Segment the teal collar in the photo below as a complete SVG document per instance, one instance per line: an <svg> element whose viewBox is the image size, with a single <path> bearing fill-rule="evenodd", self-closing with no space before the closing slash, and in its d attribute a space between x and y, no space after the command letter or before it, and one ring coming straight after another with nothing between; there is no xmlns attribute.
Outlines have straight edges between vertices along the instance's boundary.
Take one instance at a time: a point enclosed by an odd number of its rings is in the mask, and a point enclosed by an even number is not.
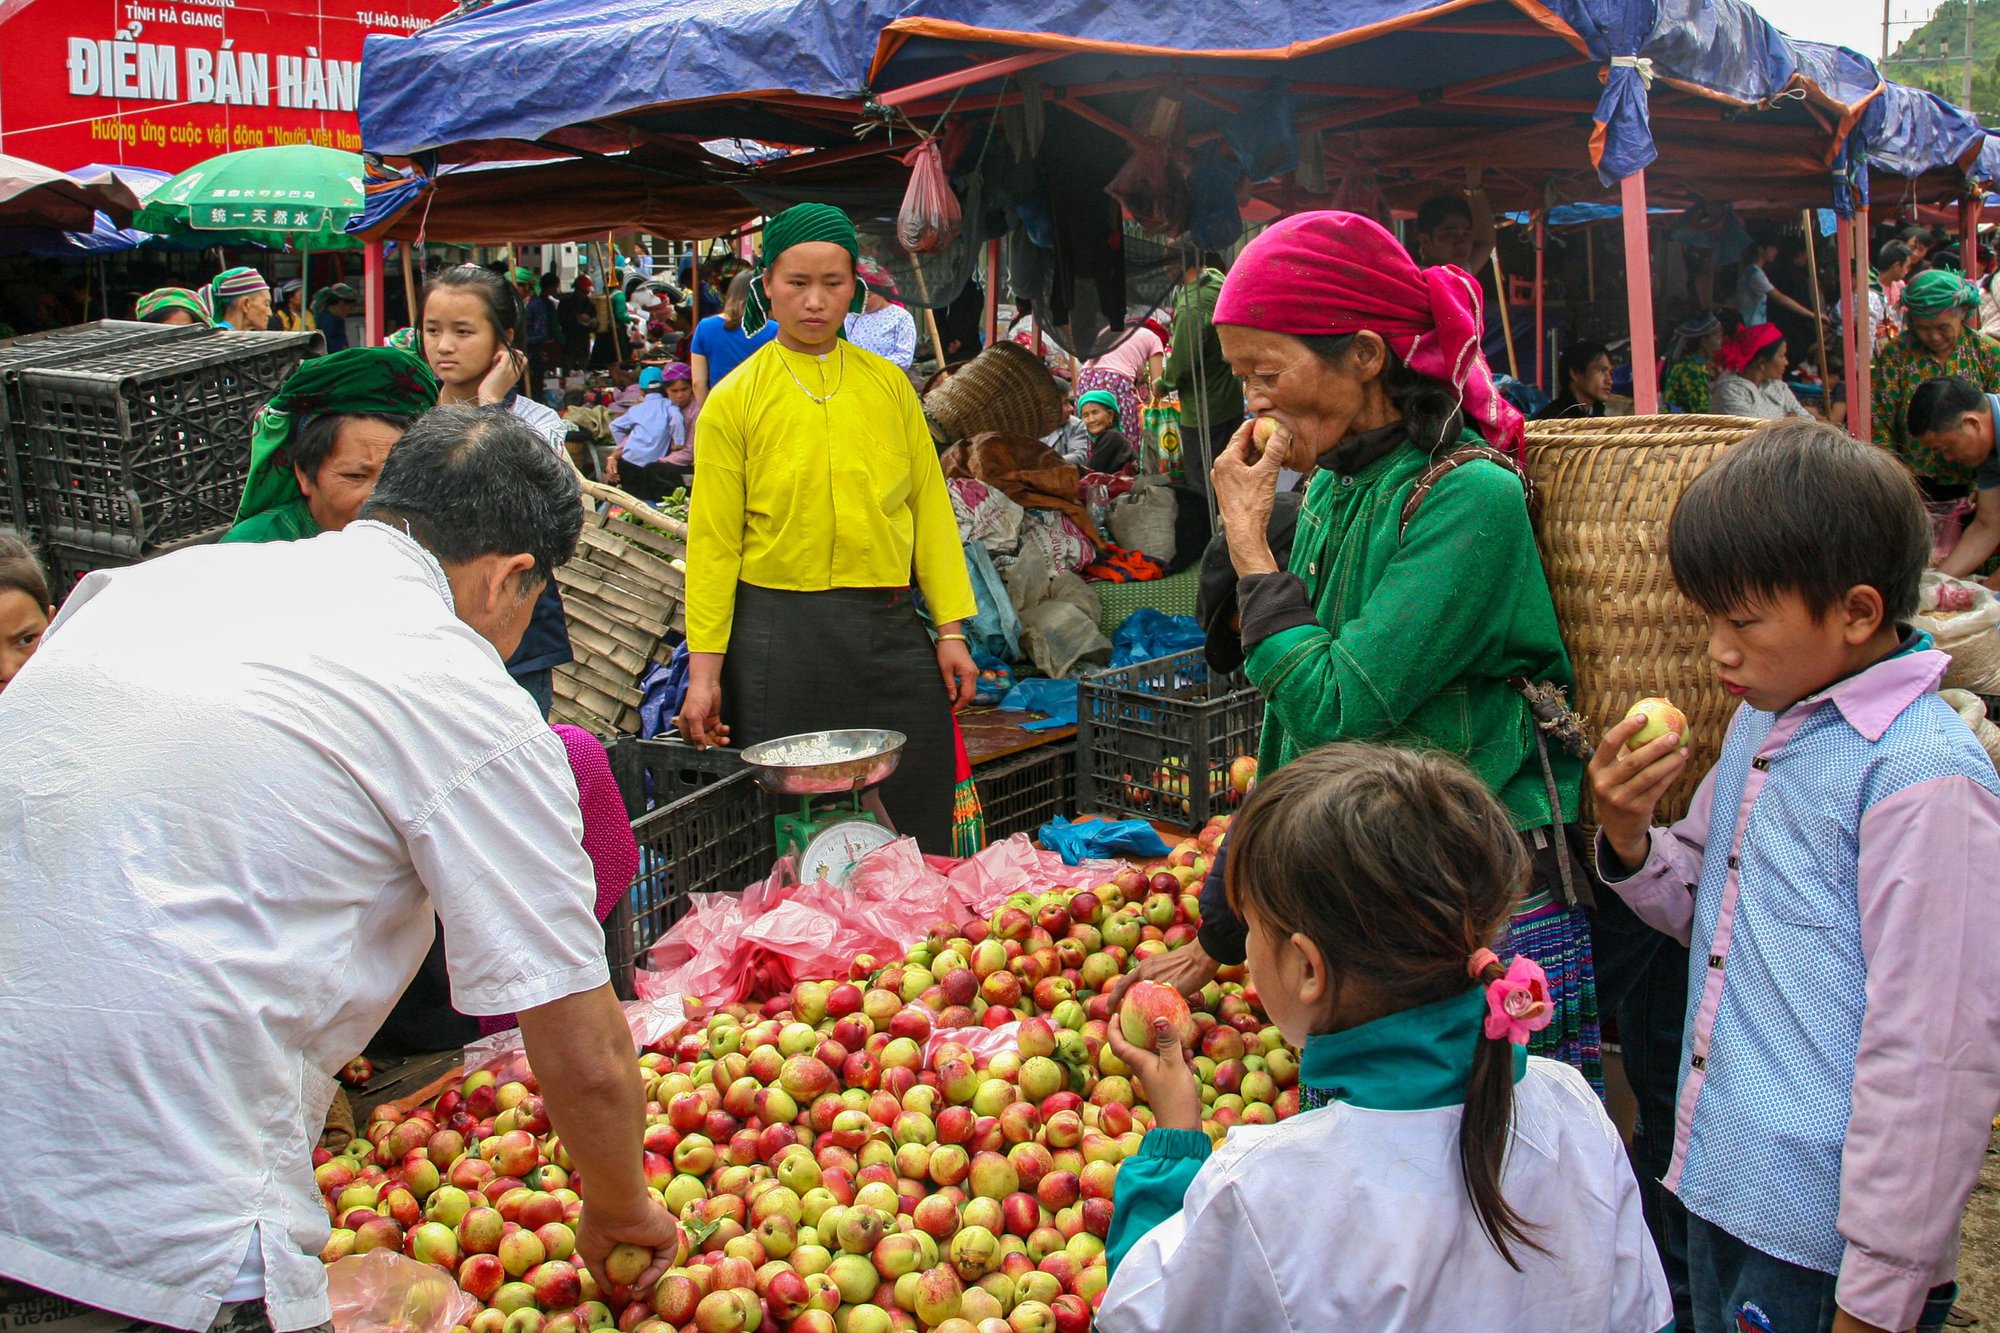
<svg viewBox="0 0 2000 1333"><path fill-rule="evenodd" d="M1399 1012L1346 1031L1310 1036L1301 1057L1300 1082L1363 1110L1420 1111L1462 1105L1487 1006L1484 989L1476 987L1454 998ZM1517 1083L1526 1075L1526 1051L1518 1046L1514 1050L1514 1078Z"/></svg>

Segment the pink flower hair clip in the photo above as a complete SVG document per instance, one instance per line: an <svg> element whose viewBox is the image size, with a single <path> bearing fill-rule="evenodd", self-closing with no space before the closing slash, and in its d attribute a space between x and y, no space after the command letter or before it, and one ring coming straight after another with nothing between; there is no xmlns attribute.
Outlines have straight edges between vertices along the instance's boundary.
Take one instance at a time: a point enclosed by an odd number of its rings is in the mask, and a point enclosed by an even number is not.
<svg viewBox="0 0 2000 1333"><path fill-rule="evenodd" d="M1498 958L1490 949L1480 949L1469 959L1468 970L1475 979L1485 984L1488 1011L1484 1024L1485 1036L1494 1040L1504 1039L1515 1045L1525 1045L1533 1032L1546 1029L1553 1017L1546 975L1542 968L1529 957L1518 955L1512 960L1504 976L1487 982L1485 975L1489 968L1498 967Z"/></svg>

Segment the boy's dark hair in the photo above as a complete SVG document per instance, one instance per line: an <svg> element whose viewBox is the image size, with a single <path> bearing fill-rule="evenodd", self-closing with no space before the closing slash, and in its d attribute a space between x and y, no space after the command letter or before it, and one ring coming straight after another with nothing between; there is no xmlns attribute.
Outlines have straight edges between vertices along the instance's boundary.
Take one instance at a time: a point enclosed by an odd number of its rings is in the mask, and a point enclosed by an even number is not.
<svg viewBox="0 0 2000 1333"><path fill-rule="evenodd" d="M1671 571L1680 590L1703 610L1715 616L1756 601L1796 592L1816 617L1825 617L1859 584L1876 588L1888 623L1906 622L1917 610L1920 576L1933 556L1930 518L1910 473L1885 450L1853 440L1837 428L1818 422L1788 421L1764 427L1733 448L1688 486L1674 510L1668 540Z"/></svg>
<svg viewBox="0 0 2000 1333"><path fill-rule="evenodd" d="M1941 431L1956 430L1964 414L1985 410L1988 406L1986 396L1980 389L1959 376L1947 376L1924 381L1912 395L1905 419L1910 436L1919 438Z"/></svg>
<svg viewBox="0 0 2000 1333"><path fill-rule="evenodd" d="M1466 767L1441 753L1341 741L1310 751L1262 782L1231 828L1225 875L1229 906L1280 940L1303 933L1321 949L1334 983L1357 983L1405 1010L1462 996L1476 984L1467 967L1474 953L1499 940L1528 880L1529 860L1509 814ZM1519 1269L1512 1244L1540 1250L1500 1190L1513 1106L1514 1058L1510 1042L1480 1036L1473 1058L1458 1141L1464 1183L1483 1230L1509 1264Z"/></svg>
<svg viewBox="0 0 2000 1333"><path fill-rule="evenodd" d="M1432 233L1448 219L1459 218L1471 224L1472 214L1469 203L1462 196L1450 194L1439 194L1428 197L1420 204L1414 225L1415 234L1422 235Z"/></svg>
<svg viewBox="0 0 2000 1333"><path fill-rule="evenodd" d="M1569 377L1583 372L1601 356L1609 357L1609 350L1603 343L1586 339L1580 339L1570 344L1560 359L1560 367L1562 374L1562 386L1567 389Z"/></svg>
<svg viewBox="0 0 2000 1333"><path fill-rule="evenodd" d="M537 578L545 581L574 554L582 526L581 492L574 468L550 448L547 440L503 408L438 407L420 417L390 456L360 517L403 527L442 563L460 563L491 554L532 554Z"/></svg>
<svg viewBox="0 0 2000 1333"><path fill-rule="evenodd" d="M28 595L38 609L47 607L51 602L46 575L31 548L12 532L0 528L0 591L17 590Z"/></svg>
<svg viewBox="0 0 2000 1333"><path fill-rule="evenodd" d="M1881 245L1876 254L1876 267L1879 271L1888 269L1911 258L1910 248L1901 241L1892 240Z"/></svg>
<svg viewBox="0 0 2000 1333"><path fill-rule="evenodd" d="M314 479L335 446L340 426L346 421L359 420L379 422L406 432L415 418L406 415L376 412L324 413L308 418L295 429L283 448L281 461L284 466L295 468Z"/></svg>

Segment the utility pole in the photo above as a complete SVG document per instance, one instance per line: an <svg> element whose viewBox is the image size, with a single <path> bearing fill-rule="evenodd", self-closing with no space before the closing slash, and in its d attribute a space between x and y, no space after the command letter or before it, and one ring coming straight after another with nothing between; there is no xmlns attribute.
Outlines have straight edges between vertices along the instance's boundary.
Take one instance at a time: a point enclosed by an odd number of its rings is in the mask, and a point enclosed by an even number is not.
<svg viewBox="0 0 2000 1333"><path fill-rule="evenodd" d="M1883 16L1882 61L1887 62L1892 54L1891 45L1891 8L1892 0L1884 0L1883 7Z"/></svg>
<svg viewBox="0 0 2000 1333"><path fill-rule="evenodd" d="M1974 19L1975 11L1974 0L1965 0L1966 12L1963 89L1962 106L1969 113L1973 111L1974 59Z"/></svg>

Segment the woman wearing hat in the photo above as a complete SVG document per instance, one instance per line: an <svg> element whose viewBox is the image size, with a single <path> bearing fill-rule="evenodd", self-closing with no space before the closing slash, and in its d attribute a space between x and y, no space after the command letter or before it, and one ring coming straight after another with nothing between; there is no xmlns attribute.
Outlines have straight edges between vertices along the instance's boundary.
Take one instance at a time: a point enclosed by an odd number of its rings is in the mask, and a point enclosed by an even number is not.
<svg viewBox="0 0 2000 1333"><path fill-rule="evenodd" d="M438 382L421 358L397 348L355 348L306 361L288 379L255 420L249 473L235 523L220 540L232 543L300 540L347 527L371 493L386 458L412 421L437 403Z"/></svg>
<svg viewBox="0 0 2000 1333"><path fill-rule="evenodd" d="M206 300L206 288L201 292L175 287L154 289L140 297L135 305L135 317L138 321L169 326L186 325L210 326L214 321Z"/></svg>
<svg viewBox="0 0 2000 1333"><path fill-rule="evenodd" d="M216 325L226 329L263 331L269 328L272 315L272 293L267 281L252 267L234 267L221 272L209 286L209 305L216 313Z"/></svg>
<svg viewBox="0 0 2000 1333"><path fill-rule="evenodd" d="M773 321L779 332L707 395L696 431L700 473L689 520L687 618L691 684L677 724L696 745L741 745L828 728L885 728L909 738L896 773L879 791L893 824L932 854L950 853L956 772L952 709L971 702L978 678L959 623L977 611L952 506L918 399L903 369L842 339L845 315L861 308L856 229L839 209L807 203L770 219L744 323L750 333ZM921 590L938 634L934 643L916 609L912 582Z"/></svg>
<svg viewBox="0 0 2000 1333"><path fill-rule="evenodd" d="M686 366L676 365L665 368L649 366L641 370L637 382L643 398L612 423L610 428L618 448L606 466L605 479L639 499L656 504L686 484L692 467L691 433L684 411L693 393Z"/></svg>
<svg viewBox="0 0 2000 1333"><path fill-rule="evenodd" d="M1316 212L1285 218L1249 244L1224 282L1213 317L1230 370L1242 381L1251 412L1281 427L1260 450L1252 421L1236 431L1211 474L1230 558L1239 577L1234 600L1244 669L1266 699L1259 768L1268 774L1308 750L1335 741L1372 741L1443 751L1462 759L1502 801L1533 858L1535 875L1498 951L1532 957L1547 970L1556 1019L1532 1048L1602 1077L1585 869L1571 853L1569 825L1579 817L1581 763L1566 750L1541 744L1522 682L1569 690L1573 681L1517 472L1524 423L1495 387L1480 350L1481 304L1477 282L1454 265L1420 269L1386 229L1356 213ZM1219 868L1204 890L1200 942L1148 959L1138 971L1193 992L1223 964L1243 961L1246 931L1229 908ZM1287 566L1273 557L1268 528L1285 468L1311 475Z"/></svg>
<svg viewBox="0 0 2000 1333"><path fill-rule="evenodd" d="M328 353L346 349L350 346L347 321L359 308L361 300L359 292L349 284L342 282L316 292L313 299L314 327L322 334Z"/></svg>
<svg viewBox="0 0 2000 1333"><path fill-rule="evenodd" d="M1720 415L1770 420L1792 417L1811 419L1811 414L1802 406L1783 378L1788 364L1785 338L1775 324L1743 325L1724 342L1716 357L1722 372L1711 388L1712 411Z"/></svg>
<svg viewBox="0 0 2000 1333"><path fill-rule="evenodd" d="M1978 332L1971 319L1978 307L1977 290L1955 273L1934 268L1909 279L1900 296L1906 327L1878 352L1872 368L1871 417L1874 442L1895 452L1912 470L1929 500L1948 501L1968 497L1973 491L1973 470L1957 464L1908 434L1907 411L1917 388L1927 380L1956 375L1988 394L2000 392L2000 341Z"/></svg>
<svg viewBox="0 0 2000 1333"><path fill-rule="evenodd" d="M856 264L857 274L865 288L861 311L847 315L845 322L846 337L852 345L874 353L907 370L914 362L917 335L914 317L900 302L900 295L892 277L882 265L870 259L862 259Z"/></svg>
<svg viewBox="0 0 2000 1333"><path fill-rule="evenodd" d="M1714 359L1724 339L1720 320L1714 314L1704 312L1685 321L1676 328L1669 352L1669 364L1661 390L1662 400L1672 412L1703 414L1710 412L1710 387L1717 370Z"/></svg>

